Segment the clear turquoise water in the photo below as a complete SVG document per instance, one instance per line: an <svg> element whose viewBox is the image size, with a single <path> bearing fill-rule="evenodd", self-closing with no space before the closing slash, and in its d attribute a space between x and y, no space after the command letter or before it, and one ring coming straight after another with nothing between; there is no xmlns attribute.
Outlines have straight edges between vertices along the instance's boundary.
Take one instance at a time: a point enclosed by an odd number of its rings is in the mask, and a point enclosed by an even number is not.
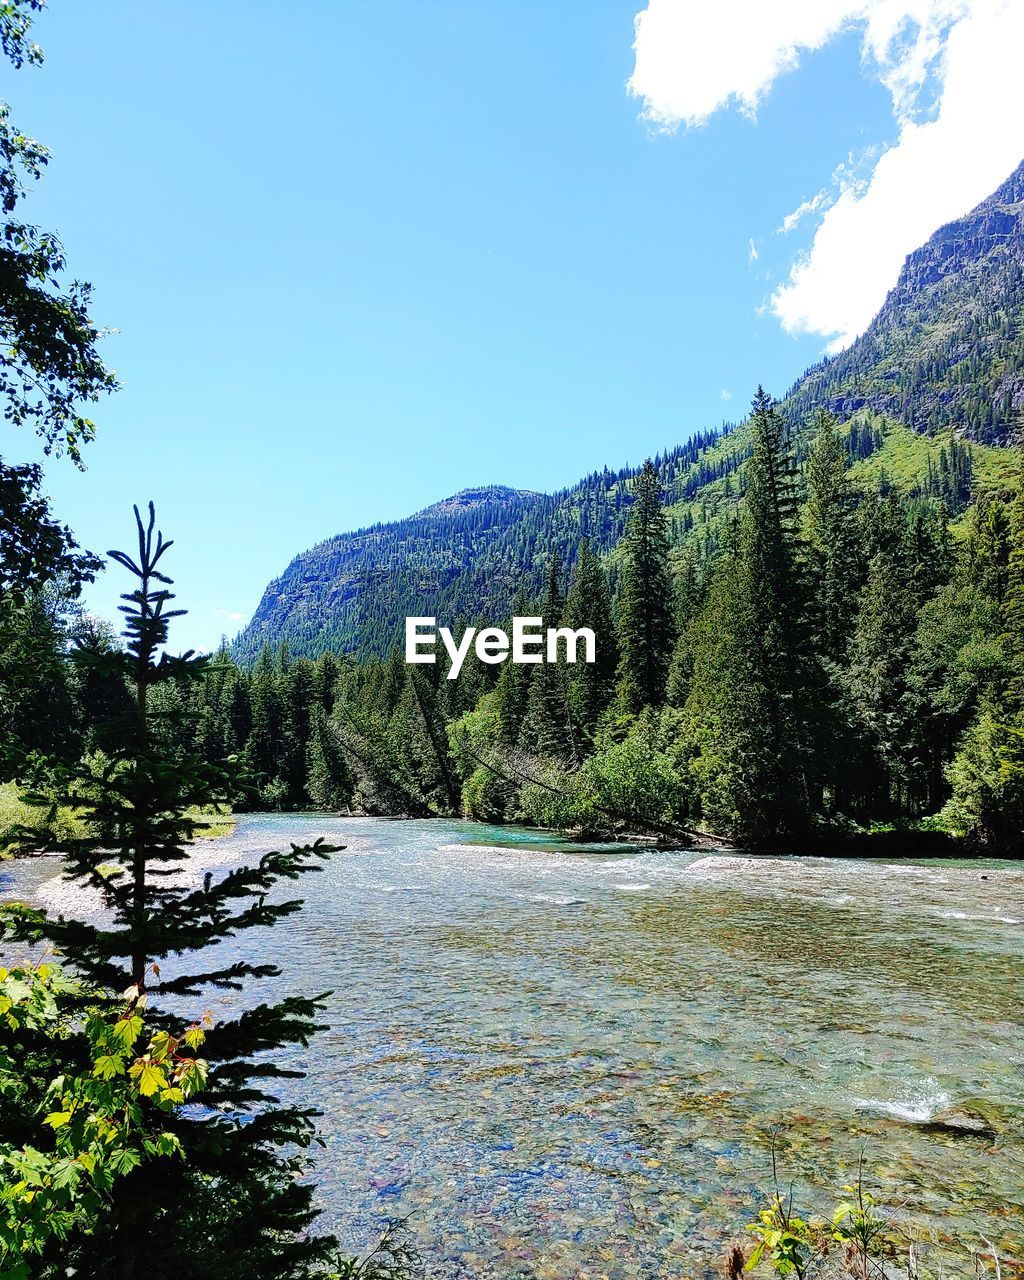
<svg viewBox="0 0 1024 1280"><path fill-rule="evenodd" d="M325 1112L317 1181L330 1222L354 1249L370 1240L382 1215L409 1215L435 1277L708 1277L718 1274L723 1245L741 1234L769 1180L768 1131L783 1124L783 1168L804 1201L821 1208L852 1174L862 1149L870 1185L945 1244L985 1236L1020 1257L1024 1228L1020 1116L1024 966L1024 869L988 864L890 864L819 859L708 866L697 853L566 846L544 834L449 821L394 822L299 815L243 817L234 835L203 848L205 864L232 862L284 843L324 836L348 847L305 884L306 912L248 943L284 966L282 989L332 989L328 1032L296 1059L316 1074L301 1087ZM939 1135L925 1126L933 1112L975 1097L1003 1107L1005 1130L996 1140ZM54 863L17 863L9 890L54 896Z"/></svg>

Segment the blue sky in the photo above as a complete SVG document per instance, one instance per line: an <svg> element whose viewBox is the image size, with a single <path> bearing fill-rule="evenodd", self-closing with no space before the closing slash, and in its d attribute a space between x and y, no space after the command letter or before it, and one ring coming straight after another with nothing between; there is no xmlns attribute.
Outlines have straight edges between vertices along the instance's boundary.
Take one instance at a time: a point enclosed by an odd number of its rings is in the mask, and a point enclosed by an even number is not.
<svg viewBox="0 0 1024 1280"><path fill-rule="evenodd" d="M74 273L94 282L96 316L118 330L103 346L124 387L94 411L99 430L82 475L64 460L46 467L55 509L94 550L127 543L133 501L155 500L163 529L176 539L173 569L188 617L177 630L178 643L207 647L250 615L264 586L298 551L336 532L404 515L465 486L491 482L551 491L602 465L632 462L743 411L758 380L779 394L823 351L828 332L787 332L769 300L823 227L818 213L781 233L784 218L824 189L847 156L870 160L899 141L901 126L885 79L865 71L862 32L838 29L791 74L775 74L757 95L756 119L725 104L698 127L657 117L654 100L629 94L637 1L579 3L299 0L288 6L239 0L206 3L55 2L36 29L47 56L42 70L4 71L3 90L21 127L48 144L54 157L29 206L32 219L61 231ZM90 607L112 617L120 582L115 570L89 593ZM6 432L8 458L32 454L30 437Z"/></svg>

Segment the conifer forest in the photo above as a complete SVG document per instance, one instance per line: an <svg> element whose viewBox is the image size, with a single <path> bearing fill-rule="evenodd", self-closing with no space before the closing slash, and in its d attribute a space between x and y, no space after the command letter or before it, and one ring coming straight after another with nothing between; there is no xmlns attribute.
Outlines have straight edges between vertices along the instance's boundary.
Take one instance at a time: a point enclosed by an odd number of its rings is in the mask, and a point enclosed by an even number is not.
<svg viewBox="0 0 1024 1280"><path fill-rule="evenodd" d="M1021 1074L1024 751L1024 162L988 197L912 251L870 326L786 387L758 387L748 407L633 466L578 441L578 482L550 493L482 481L405 517L338 533L294 555L239 627L206 652L182 648L177 554L190 537L144 494L125 494L120 549L83 547L47 486L58 459L83 487L120 379L106 362L107 332L57 233L36 224L32 192L45 187L49 154L0 102L0 1005L0 1280L134 1280L180 1272L200 1280L699 1280L791 1276L801 1280L973 1280L1024 1276L1024 1085ZM593 632L595 660L502 661L410 662L402 643L406 619L426 617L458 634L531 620L540 628ZM47 73L34 35L43 0L0 3L2 54L13 77ZM94 613L91 591L118 582L119 616Z"/></svg>

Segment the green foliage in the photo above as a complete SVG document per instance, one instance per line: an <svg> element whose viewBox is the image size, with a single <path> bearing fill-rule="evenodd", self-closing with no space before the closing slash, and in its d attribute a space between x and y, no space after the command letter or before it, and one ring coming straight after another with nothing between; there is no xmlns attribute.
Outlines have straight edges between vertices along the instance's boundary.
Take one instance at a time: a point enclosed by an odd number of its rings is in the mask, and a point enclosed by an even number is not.
<svg viewBox="0 0 1024 1280"><path fill-rule="evenodd" d="M93 578L100 563L96 558L80 550L71 531L53 517L48 501L42 494L42 470L37 464L9 465L0 458L0 626L7 645L15 625L19 622L18 610L47 584L59 579L76 587Z"/></svg>
<svg viewBox="0 0 1024 1280"><path fill-rule="evenodd" d="M747 1227L757 1241L744 1267L748 1272L765 1263L774 1274L805 1280L813 1275L848 1277L852 1280L870 1280L898 1274L889 1267L901 1259L907 1266L897 1273L920 1278L913 1246L897 1240L885 1211L865 1185L862 1154L856 1182L843 1188L844 1199L835 1207L828 1221L801 1215L794 1210L793 1188L783 1195L778 1182L778 1132L772 1132L772 1164L774 1187L766 1207L759 1211L757 1221Z"/></svg>
<svg viewBox="0 0 1024 1280"><path fill-rule="evenodd" d="M669 565L669 536L667 519L661 504L661 488L657 470L649 459L640 473L622 545L624 564L618 614L621 694L626 708L635 712L664 702L670 661L675 640L672 592Z"/></svg>
<svg viewBox="0 0 1024 1280"><path fill-rule="evenodd" d="M612 830L639 831L664 831L680 825L691 813L691 799L676 762L659 744L660 715L649 709L635 722L626 738L601 745L580 769L569 771L547 770L542 783L533 782L523 786L518 800L525 815L540 826L593 833ZM540 771L534 763L534 776Z"/></svg>
<svg viewBox="0 0 1024 1280"><path fill-rule="evenodd" d="M566 697L571 737L578 752L593 739L601 715L613 697L618 663L618 648L606 575L587 538L580 542L573 579L564 614L564 624L574 630L584 627L591 629L597 639L596 660L593 664L579 663L568 673Z"/></svg>
<svg viewBox="0 0 1024 1280"><path fill-rule="evenodd" d="M881 1261L895 1252L890 1236L888 1218L878 1209L878 1200L864 1187L862 1175L855 1185L847 1185L843 1189L848 1198L834 1209L831 1221L831 1237L838 1243L852 1247L854 1261L865 1280Z"/></svg>
<svg viewBox="0 0 1024 1280"><path fill-rule="evenodd" d="M584 776L578 772L571 772L555 763L539 764L533 761L531 777L537 779L523 782L518 791L518 808L520 816L541 827L565 831L591 832L593 811Z"/></svg>
<svg viewBox="0 0 1024 1280"><path fill-rule="evenodd" d="M557 759L575 761L579 754L570 712L569 694L570 680L566 664L538 663L528 677L526 712L518 739L532 752ZM539 616L544 629L560 627L564 620L565 601L562 594L560 557L556 554L551 560L547 593Z"/></svg>
<svg viewBox="0 0 1024 1280"><path fill-rule="evenodd" d="M644 831L682 823L692 814L692 798L676 760L665 748L664 738L675 738L676 726L670 715L648 711L641 716L624 739L601 747L584 766L584 787L588 804L596 817L611 815Z"/></svg>
<svg viewBox="0 0 1024 1280"><path fill-rule="evenodd" d="M803 531L815 606L813 621L818 633L816 637L818 651L827 661L840 662L847 656L851 629L856 613L857 597L864 583L865 571L857 521L857 495L846 470L846 457L835 418L820 411L815 420L815 432L806 467L807 500L803 514Z"/></svg>
<svg viewBox="0 0 1024 1280"><path fill-rule="evenodd" d="M974 557L974 571L991 591L996 591L1004 630L997 650L992 656L975 719L966 730L946 774L953 790L943 816L951 826L981 843L1018 851L1024 844L1024 490L1022 486L1004 518L995 520L989 511L982 520L992 533L993 551ZM984 658L987 649L983 645L969 656Z"/></svg>
<svg viewBox="0 0 1024 1280"><path fill-rule="evenodd" d="M416 1280L424 1275L423 1261L411 1237L406 1221L402 1219L391 1219L386 1222L384 1232L374 1249L362 1258L340 1260L324 1272L324 1280Z"/></svg>
<svg viewBox="0 0 1024 1280"><path fill-rule="evenodd" d="M812 642L791 440L775 404L759 389L751 414L755 448L749 465L746 507L689 638L692 674L684 715L692 751L691 770L700 791L703 811L717 829L758 841L797 836L807 828L813 786L815 693L824 682Z"/></svg>
<svg viewBox="0 0 1024 1280"><path fill-rule="evenodd" d="M486 822L502 822L514 811L516 787L485 766L479 764L464 781L461 791L461 807L465 816ZM541 825L551 825L542 821Z"/></svg>
<svg viewBox="0 0 1024 1280"><path fill-rule="evenodd" d="M22 797L16 783L0 784L0 846L16 849L19 841L19 833L29 830L42 835L33 834L29 839L42 839L56 842L83 835L85 830L84 825L73 809L67 806L52 808L29 804Z"/></svg>
<svg viewBox="0 0 1024 1280"><path fill-rule="evenodd" d="M352 784L339 739L329 721L322 705L318 705L313 708L310 725L310 734L307 752L307 768L306 791L312 804L321 809L337 810L346 806L352 793Z"/></svg>
<svg viewBox="0 0 1024 1280"><path fill-rule="evenodd" d="M503 750L510 750L502 714L502 686L500 680L495 691L483 697L475 708L449 723L447 731L454 766L462 780L460 803L461 810L466 816L485 821L502 821L511 816L516 808L517 782L502 771L497 770L484 760L493 747Z"/></svg>
<svg viewBox="0 0 1024 1280"><path fill-rule="evenodd" d="M13 1280L26 1280L74 1235L96 1231L116 1183L146 1162L181 1158L179 1138L164 1126L168 1113L205 1087L208 1064L194 1056L206 1036L199 1024L188 1027L179 1036L144 1026L139 999L123 1004L94 996L49 964L31 968L0 969L0 1025L4 1031L0 1056L0 1114L17 1140L0 1142L0 1165L5 1169L0 1197L0 1274ZM68 1063L69 1053L76 1051L83 1065ZM60 1075L45 1069L60 1064Z"/></svg>
<svg viewBox="0 0 1024 1280"><path fill-rule="evenodd" d="M97 354L100 333L89 316L90 286L65 280L65 256L58 237L25 222L15 214L28 186L40 177L49 157L45 148L23 133L12 121L8 104L0 101L0 394L7 422L31 427L42 439L45 452L66 452L80 465L82 446L95 431L82 407L114 388L114 379ZM14 722L34 700L36 709L49 705L41 694L54 668L54 630L42 599L44 591L60 580L63 593L72 598L99 567L98 559L80 550L71 531L54 517L42 490L42 471L36 463L13 464L0 457L0 771L17 727ZM42 53L29 37L34 16L43 6L41 0L13 0L0 6L0 46L15 68L42 62Z"/></svg>
<svg viewBox="0 0 1024 1280"><path fill-rule="evenodd" d="M998 848L1019 849L1024 825L1024 778L1014 766L1020 750L1018 732L1002 720L998 709L990 702L984 705L961 739L958 749L946 772L953 792L942 813L944 823L954 832L971 837L984 844L993 844Z"/></svg>
<svg viewBox="0 0 1024 1280"><path fill-rule="evenodd" d="M759 1212L758 1221L749 1228L758 1241L747 1263L747 1270L753 1269L764 1259L769 1261L774 1272L780 1276L795 1276L799 1280L806 1280L816 1254L821 1233L819 1227L793 1213L791 1205L776 1191L768 1207Z"/></svg>
<svg viewBox="0 0 1024 1280"><path fill-rule="evenodd" d="M80 464L82 446L94 436L94 423L81 412L81 406L114 389L115 378L98 357L97 346L102 334L90 317L91 287L78 281L61 285L67 267L63 247L57 237L13 216L29 182L39 178L50 157L44 147L22 133L12 121L8 105L0 101L0 205L5 219L0 230L0 393L5 403L5 418L14 425L30 424L43 440L45 451L66 452ZM27 41L28 4L9 4L0 9L0 34L5 52L16 61L40 61L37 48Z"/></svg>
<svg viewBox="0 0 1024 1280"><path fill-rule="evenodd" d="M634 576L626 544L604 562L581 540L565 595L560 556L548 560L548 586L539 601L518 592L515 613L596 631L597 664L467 665L459 681L446 681L444 667L406 667L401 650L360 664L325 653L314 662L265 647L251 670L239 667L225 648L186 677L170 670L149 695L155 733L175 758L214 767L236 756L240 767L220 803L416 815L465 813L490 820L522 819L601 834L633 829L667 835L684 821L748 843L792 843L830 826L843 837L858 826L935 819L990 845L1015 843L1014 761L1024 762L1013 731L983 751L984 731L968 732L987 700L994 710L986 734L1019 726L1013 696L1024 644L1011 640L1018 524L1004 495L989 492L953 539L941 504L921 496L864 494L851 482L842 433L827 415L818 415L809 449L763 392L744 431L753 451L744 459L738 506L705 555L692 540L668 555L655 465L645 472L646 497L624 505L648 530L641 542L656 573ZM120 649L67 611L37 605L31 693L23 682L11 736L71 763L112 733L124 736L130 681L117 663L88 660L67 638L80 635L87 651ZM644 716L625 673L644 670L646 637L658 633L655 716ZM639 754L636 725L644 725L658 768ZM636 791L628 798L608 771L621 767ZM623 681L616 690L611 665L621 637ZM647 615L638 584L659 581ZM610 583L617 582L621 636L614 629Z"/></svg>
<svg viewBox="0 0 1024 1280"><path fill-rule="evenodd" d="M26 64L37 65L43 61L42 50L28 37L34 21L34 15L44 8L45 0L6 0L0 7L0 47L5 55L16 69Z"/></svg>
<svg viewBox="0 0 1024 1280"><path fill-rule="evenodd" d="M694 673L683 713L690 758L689 770L700 798L702 815L714 831L737 836L754 833L763 826L760 807L766 780L771 777L777 765L762 730L766 714L763 684L759 681L750 637L756 632L757 619L753 609L748 567L739 557L729 557L712 583L705 608L690 629Z"/></svg>
<svg viewBox="0 0 1024 1280"><path fill-rule="evenodd" d="M89 989L126 991L135 1009L145 997L155 1041L126 1074L142 1095L177 1104L183 1076L168 1072L163 1054L174 1024L173 1003L218 990L242 990L279 973L275 965L222 956L215 945L250 928L266 928L299 910L301 902L273 892L276 886L318 868L332 849L322 843L265 853L254 865L236 867L197 886L186 873L194 839L204 826L195 809L228 802L240 787L231 765L208 763L182 747L178 732L183 713L158 693L186 688L205 677L210 660L168 652L168 624L176 616L162 562L170 545L156 532L152 507L146 524L137 516L138 552L110 554L136 581L125 598L125 647L94 651L95 664L121 677L135 695L109 734L110 750L97 761L65 761L36 753L27 755L19 772L41 802L67 805L82 818L85 832L57 842L36 838L64 853L68 878L93 888L107 908L102 925L70 917L20 916L15 923L17 936L46 941L64 955ZM323 997L289 996L272 1005L245 1000L234 1018L218 1022L206 1037L210 1074L193 1095L193 1109L172 1105L164 1124L187 1158L157 1174L143 1161L110 1190L110 1207L90 1233L74 1231L62 1245L62 1264L95 1274L101 1257L124 1278L175 1266L183 1237L192 1245L191 1273L202 1278L244 1273L262 1280L302 1280L334 1255L334 1241L311 1230L317 1215L308 1185L299 1181L303 1151L315 1138L314 1113L297 1105L279 1105L267 1086L296 1074L276 1061L284 1045L307 1043L316 1030ZM117 1043L97 1043L113 1081L120 1078ZM194 1047L178 1042L175 1053L195 1059ZM134 1015L116 1036L135 1031Z"/></svg>

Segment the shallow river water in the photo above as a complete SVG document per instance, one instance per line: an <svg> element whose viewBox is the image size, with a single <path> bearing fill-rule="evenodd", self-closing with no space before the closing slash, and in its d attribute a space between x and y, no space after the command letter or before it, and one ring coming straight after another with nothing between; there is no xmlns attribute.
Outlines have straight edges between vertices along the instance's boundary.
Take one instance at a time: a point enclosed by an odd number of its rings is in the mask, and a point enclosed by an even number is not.
<svg viewBox="0 0 1024 1280"><path fill-rule="evenodd" d="M938 862L905 865L830 859L709 859L698 853L565 844L540 833L451 821L394 822L297 814L242 817L233 835L202 847L204 865L222 864L320 835L348 847L305 884L306 911L247 943L281 963L284 989L331 990L329 1032L296 1057L316 1074L302 1085L305 1098L325 1109L317 1182L331 1226L355 1249L372 1239L383 1216L409 1216L434 1278L679 1277L719 1276L723 1244L742 1235L770 1181L769 1131L781 1124L781 1170L805 1206L824 1209L854 1174L861 1151L869 1186L928 1234L990 1240L1015 1257L1024 1249L1023 1133L1024 866ZM998 1137L957 1136L928 1127L934 1114L980 1099L996 1108ZM6 864L0 891L62 901L55 861Z"/></svg>

